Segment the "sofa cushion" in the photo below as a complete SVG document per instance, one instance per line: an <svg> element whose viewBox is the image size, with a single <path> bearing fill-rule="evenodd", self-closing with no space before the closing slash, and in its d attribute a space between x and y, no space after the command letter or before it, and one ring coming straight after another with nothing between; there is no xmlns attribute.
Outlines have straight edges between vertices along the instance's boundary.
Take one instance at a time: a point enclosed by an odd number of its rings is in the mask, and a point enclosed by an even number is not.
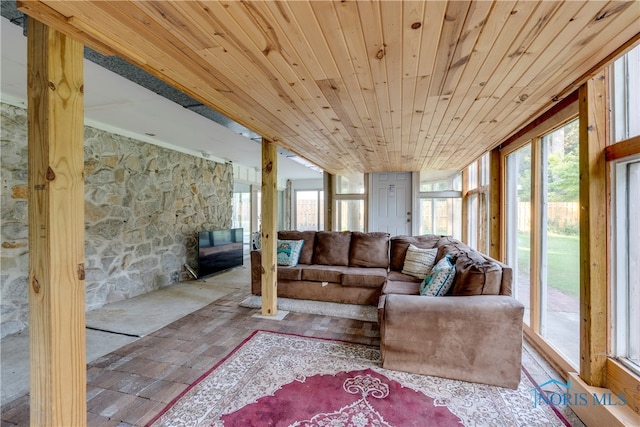
<svg viewBox="0 0 640 427"><path fill-rule="evenodd" d="M316 231L306 231L286 230L278 231L278 239L287 240L304 240L304 244L300 253L300 257L298 262L301 264L313 264L313 254L315 243L315 239Z"/></svg>
<svg viewBox="0 0 640 427"><path fill-rule="evenodd" d="M450 236L444 236L439 239L437 243L438 253L436 257L436 262L440 261L447 254L451 254L451 260L454 264L458 255L462 253L467 253L475 251L465 244L458 240Z"/></svg>
<svg viewBox="0 0 640 427"><path fill-rule="evenodd" d="M453 284L456 274L456 267L451 261L451 255L447 253L433 268L429 275L427 275L421 284L419 290L420 295L437 297L445 295L449 290Z"/></svg>
<svg viewBox="0 0 640 427"><path fill-rule="evenodd" d="M387 280L387 281L382 290L382 295L391 294L416 295L419 295L419 290L421 281L414 281L410 282L400 281L395 281Z"/></svg>
<svg viewBox="0 0 640 427"><path fill-rule="evenodd" d="M368 287L374 287L381 288L384 284L387 278L387 272L386 268L371 268L367 267L363 268L349 267L343 270L341 281L341 284L345 286Z"/></svg>
<svg viewBox="0 0 640 427"><path fill-rule="evenodd" d="M277 264L280 266L290 266L292 267L298 265L301 250L304 244L304 240L285 240L277 239Z"/></svg>
<svg viewBox="0 0 640 427"><path fill-rule="evenodd" d="M277 269L277 280L302 280L302 268L298 266L294 267L289 267L279 266Z"/></svg>
<svg viewBox="0 0 640 427"><path fill-rule="evenodd" d="M312 265L302 269L302 280L321 282L341 283L342 271L339 269L332 268L332 266L318 265Z"/></svg>
<svg viewBox="0 0 640 427"><path fill-rule="evenodd" d="M458 252L455 263L456 269L456 278L450 293L452 295L500 295L502 280L502 267L496 262L485 258L481 253L472 250L465 252Z"/></svg>
<svg viewBox="0 0 640 427"><path fill-rule="evenodd" d="M402 273L405 274L410 275L422 280L428 275L435 264L435 261L438 249L437 248L425 249L419 248L411 244L410 244L406 252Z"/></svg>
<svg viewBox="0 0 640 427"><path fill-rule="evenodd" d="M316 233L316 245L314 251L314 264L338 266L348 266L351 236L352 233L348 231L343 232L329 231L320 231Z"/></svg>
<svg viewBox="0 0 640 427"><path fill-rule="evenodd" d="M410 282L414 282L419 284L422 280L421 279L417 279L416 277L404 274L399 271L389 271L387 275L387 280L389 281Z"/></svg>
<svg viewBox="0 0 640 427"><path fill-rule="evenodd" d="M410 243L417 247L427 249L436 247L437 242L443 236L437 235L423 235L421 236L395 236L390 239L390 269L392 270L401 271L404 265L405 255Z"/></svg>
<svg viewBox="0 0 640 427"><path fill-rule="evenodd" d="M349 262L348 266L359 267L375 267L388 268L389 262L389 242L390 234L383 232L374 232L368 233L356 232L352 232L351 239Z"/></svg>

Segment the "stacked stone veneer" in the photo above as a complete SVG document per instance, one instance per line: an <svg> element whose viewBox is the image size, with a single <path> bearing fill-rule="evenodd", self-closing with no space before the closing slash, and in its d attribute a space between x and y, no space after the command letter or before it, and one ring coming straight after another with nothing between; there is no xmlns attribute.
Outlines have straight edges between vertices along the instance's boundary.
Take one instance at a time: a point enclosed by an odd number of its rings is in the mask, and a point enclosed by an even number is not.
<svg viewBox="0 0 640 427"><path fill-rule="evenodd" d="M108 303L132 297L189 278L183 267L185 263L197 268L197 230L230 228L232 215L233 172L232 167L92 128L85 127L85 237L86 309L90 310ZM27 123L26 110L2 103L1 171L2 175L1 212L1 337L20 331L28 325L28 220Z"/></svg>

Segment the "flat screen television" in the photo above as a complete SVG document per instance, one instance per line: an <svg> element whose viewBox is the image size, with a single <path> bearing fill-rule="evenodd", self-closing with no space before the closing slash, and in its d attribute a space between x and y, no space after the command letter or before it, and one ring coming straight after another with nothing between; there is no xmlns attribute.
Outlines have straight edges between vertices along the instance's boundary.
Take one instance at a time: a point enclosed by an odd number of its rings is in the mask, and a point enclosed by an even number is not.
<svg viewBox="0 0 640 427"><path fill-rule="evenodd" d="M243 228L236 228L234 229L228 229L208 231L200 231L198 234L198 277L200 278L235 267L243 265Z"/></svg>

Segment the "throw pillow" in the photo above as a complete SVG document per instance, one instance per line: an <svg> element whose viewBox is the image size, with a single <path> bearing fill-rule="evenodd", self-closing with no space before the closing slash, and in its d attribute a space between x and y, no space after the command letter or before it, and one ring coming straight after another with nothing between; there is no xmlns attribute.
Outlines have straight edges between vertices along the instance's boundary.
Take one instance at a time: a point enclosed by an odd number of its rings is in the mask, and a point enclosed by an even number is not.
<svg viewBox="0 0 640 427"><path fill-rule="evenodd" d="M426 249L422 249L410 244L406 253L402 273L413 276L419 279L424 279L430 272L435 263L438 248Z"/></svg>
<svg viewBox="0 0 640 427"><path fill-rule="evenodd" d="M283 266L290 266L292 267L297 265L300 257L300 253L304 244L304 240L277 240L277 261L278 265Z"/></svg>
<svg viewBox="0 0 640 427"><path fill-rule="evenodd" d="M424 296L441 296L446 294L451 287L455 278L455 267L450 259L452 257L447 253L433 268L430 274L426 276L420 287L420 294Z"/></svg>

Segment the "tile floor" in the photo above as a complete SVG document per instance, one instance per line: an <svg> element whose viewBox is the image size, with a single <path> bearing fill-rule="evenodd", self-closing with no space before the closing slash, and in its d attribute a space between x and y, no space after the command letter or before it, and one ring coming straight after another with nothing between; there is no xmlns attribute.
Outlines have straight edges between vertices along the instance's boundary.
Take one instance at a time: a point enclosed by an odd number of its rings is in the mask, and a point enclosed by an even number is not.
<svg viewBox="0 0 640 427"><path fill-rule="evenodd" d="M309 336L343 340L370 345L379 345L379 330L376 323L317 315L290 313L281 321L253 317L259 310L239 307L239 303L249 295L248 267L237 270L238 281L235 288L227 284L228 293L209 304L186 315L162 328L94 360L87 365L87 422L89 426L142 426L151 419L178 394L223 358L255 330L268 330ZM2 406L2 427L16 425L29 426L29 395L26 394ZM560 378L525 342L523 364L540 385L551 378ZM583 425L570 409L566 408L562 411L572 424L578 426ZM207 280L215 284L215 278Z"/></svg>

